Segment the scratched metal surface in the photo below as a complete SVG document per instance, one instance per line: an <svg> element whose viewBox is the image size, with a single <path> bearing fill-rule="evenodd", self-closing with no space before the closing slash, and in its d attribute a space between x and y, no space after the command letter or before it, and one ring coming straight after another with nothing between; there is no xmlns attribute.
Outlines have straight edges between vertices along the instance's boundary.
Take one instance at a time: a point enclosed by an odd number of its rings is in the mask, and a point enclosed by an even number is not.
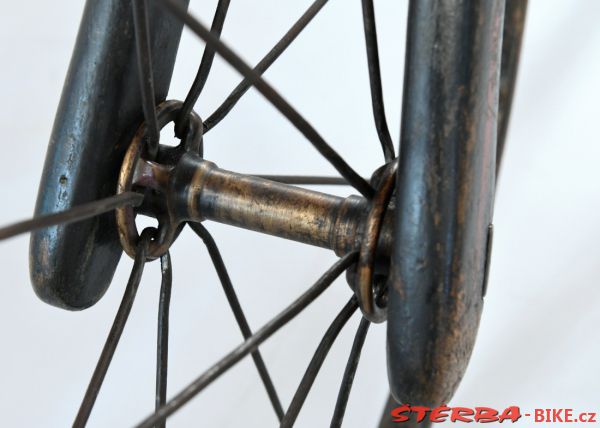
<svg viewBox="0 0 600 428"><path fill-rule="evenodd" d="M130 2L121 0L87 2L51 135L41 179L35 213L42 214L64 210L76 205L113 195L116 187L116 175L126 147L142 116L133 31L133 15ZM122 252L117 236L113 214L109 213L75 224L52 227L32 233L30 255L31 279L37 295L48 303L72 310L83 309L93 304L104 294L110 283ZM166 98L182 26L176 19L167 16L156 6L150 10L152 29L151 46L159 53L154 59L156 100L160 101Z"/></svg>
<svg viewBox="0 0 600 428"><path fill-rule="evenodd" d="M594 213L600 209L596 162L599 157L595 125L598 111L590 94L599 93L598 6L596 1L533 1L530 5L524 55L495 208L496 231L492 269L480 333L469 368L452 404L467 405L519 403L522 407L571 405L583 409L596 408L599 347L593 339L600 319L597 311L599 266L596 237L600 232ZM28 239L22 236L0 246L5 271L0 289L0 319L5 345L0 356L0 405L6 426L60 426L72 419L121 296L131 262L124 258L115 275L115 284L96 307L77 313L58 310L37 300L29 284L27 269ZM3 167L1 195L12 203L3 205L0 216L2 224L31 214L46 146L81 13L81 3L73 0L59 8L42 2L32 12L30 5L14 3L1 17L4 37L0 47L4 61L0 78L14 83L6 87L0 117L3 138L14 159ZM339 29L315 49L316 38L308 32L267 76L365 174L381 161L379 151L365 149L365 141L374 141L364 60L359 6L350 9L340 2L331 2L310 33ZM172 384L174 392L241 340L207 257L196 238L183 234L174 250L175 277L173 322L178 332L172 339ZM260 325L299 293L332 261L327 252L208 224L217 238L253 328ZM329 174L328 166L256 95L251 95L213 135L209 152L218 164L230 170L278 174L285 172ZM130 426L151 409L152 401L158 267L150 266L90 426ZM266 362L273 367L282 396L290 398L325 327L348 294L347 285L341 280L320 302L264 347ZM201 415L209 420L222 420L222 427L237 426L240 417L248 418L247 427L261 427L274 416L249 361L200 397L172 421L172 426L189 426ZM373 328L369 334L348 408L347 427L374 426L385 398L384 328ZM247 24L251 6L240 5L223 33L250 61L259 59L286 27L309 3L277 8L274 0L272 15L256 18L265 32L235 31ZM299 427L320 426L330 415L338 384L352 339L353 319L332 351L299 419ZM207 114L238 83L238 76L220 62L198 110ZM184 36L183 47L190 60L177 69L173 95L181 99L198 64L201 44ZM400 91L394 80L403 62L385 53L384 84L394 85L387 106L393 135L397 135ZM379 6L380 38L404 40L404 30L397 22L405 4L390 10ZM340 60L354 71L343 76L326 71L340 66ZM267 169L293 159L293 171ZM23 119L23 111L30 111L30 93L37 93L35 110ZM233 406L224 406L222 397L234 389ZM303 77L289 78L300 62L304 64ZM257 288L270 298L254 305ZM308 52L320 63L312 65L302 62ZM360 81L352 95L346 95L347 85ZM198 327L206 319L212 319L211 328ZM16 44L13 34L28 34ZM49 19L61 20L62 26L47 23ZM387 53L398 42L381 47ZM351 118L353 127L339 126ZM280 266L267 272L265 265ZM309 78L312 87L300 83ZM200 282L198 270L207 276ZM214 343L209 350L201 342Z"/></svg>

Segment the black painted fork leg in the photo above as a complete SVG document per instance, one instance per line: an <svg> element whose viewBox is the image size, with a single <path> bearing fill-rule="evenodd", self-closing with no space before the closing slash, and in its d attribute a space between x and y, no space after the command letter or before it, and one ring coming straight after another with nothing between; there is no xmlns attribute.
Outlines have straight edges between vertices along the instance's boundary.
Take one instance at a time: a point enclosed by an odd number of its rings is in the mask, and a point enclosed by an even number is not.
<svg viewBox="0 0 600 428"><path fill-rule="evenodd" d="M56 115L40 183L35 213L39 215L62 211L115 194L118 175L124 155L133 134L143 118L139 76L137 67L132 6L132 0L87 0L71 61ZM73 310L83 309L94 304L104 293L109 285L122 252L116 229L114 213L110 212L75 224L53 226L32 233L30 247L30 274L35 291L41 299L53 305ZM183 24L152 1L149 5L148 12L150 49L154 52L152 65L154 80L155 104L166 99ZM189 0L177 0L181 4L187 7Z"/></svg>
<svg viewBox="0 0 600 428"><path fill-rule="evenodd" d="M501 53L504 17L504 0L473 1L467 0L411 0L409 7L401 138L396 196L395 245L388 287L388 375L391 391L396 401L434 408L450 401L464 374L475 342L483 303L495 180L497 126Z"/></svg>

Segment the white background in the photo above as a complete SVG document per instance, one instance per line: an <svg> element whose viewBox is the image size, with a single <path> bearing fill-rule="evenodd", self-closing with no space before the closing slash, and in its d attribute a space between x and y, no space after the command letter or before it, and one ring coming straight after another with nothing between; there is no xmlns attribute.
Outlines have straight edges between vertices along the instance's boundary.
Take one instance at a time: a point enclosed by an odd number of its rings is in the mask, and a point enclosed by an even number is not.
<svg viewBox="0 0 600 428"><path fill-rule="evenodd" d="M600 86L600 1L539 0L530 2L520 74L496 203L494 252L489 288L478 340L468 371L451 405L521 406L524 412L539 407L572 407L579 411L600 411L600 348L597 327L600 323L600 221L600 147L598 134ZM120 300L132 261L124 256L108 293L95 307L75 314L44 305L34 294L29 283L27 261L28 237L22 236L0 244L1 275L0 298L0 418L4 427L67 427L73 419ZM82 10L82 1L3 2L0 18L0 54L2 167L0 171L0 224L31 216L46 146ZM332 0L265 76L364 176L382 162L372 121L359 1ZM172 249L175 270L172 306L169 394L175 393L242 340L201 242L188 232L182 235ZM252 327L258 328L310 285L336 259L330 252L210 223ZM242 172L334 174L332 168L256 91L250 91L218 128L205 137L206 156L224 168ZM138 298L89 422L93 427L131 426L153 410L154 356L159 270L155 262L147 267ZM276 420L250 359L246 359L171 418L170 426L247 427L276 426ZM260 348L286 407L326 327L350 295L347 285L340 279L323 297ZM311 3L307 0L232 1L223 38L252 64L257 62ZM385 326L371 327L348 407L345 427L374 427L387 393L384 350ZM386 106L393 137L398 138L405 35L406 1L376 1ZM335 344L298 419L298 427L327 427L358 318L356 314ZM218 59L196 110L205 118L240 80L239 75ZM182 100L201 57L203 45L186 30L170 96ZM210 22L216 1L194 0L191 9L206 23Z"/></svg>

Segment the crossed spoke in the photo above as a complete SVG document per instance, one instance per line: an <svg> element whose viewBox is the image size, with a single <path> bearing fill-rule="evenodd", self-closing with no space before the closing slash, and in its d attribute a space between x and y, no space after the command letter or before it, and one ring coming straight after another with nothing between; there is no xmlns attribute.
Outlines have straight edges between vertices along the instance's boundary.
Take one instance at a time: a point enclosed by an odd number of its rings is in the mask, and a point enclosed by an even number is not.
<svg viewBox="0 0 600 428"><path fill-rule="evenodd" d="M84 220L112 211L118 207L129 206L139 206L143 200L143 195L133 192L125 192L120 194L88 203L79 205L67 210L55 213L42 215L10 225L4 227L0 229L0 241L13 237L20 234L43 228L59 225L63 225Z"/></svg>
<svg viewBox="0 0 600 428"><path fill-rule="evenodd" d="M161 257L162 281L160 291L157 326L155 413L140 423L139 427L164 427L166 418L193 398L240 360L250 354L282 427L291 427L295 422L328 352L342 329L358 307L356 297L352 297L329 326L314 354L289 407L285 413L258 347L311 303L343 272L357 261L358 254L354 252L342 257L301 296L254 334L247 321L218 248L211 234L200 224L189 224L206 246L230 306L245 341L216 363L172 399L167 401L169 316L172 281L171 259L168 252ZM219 0L210 30L190 15L183 6L172 0L158 0L160 4L182 21L206 43L197 73L175 122L176 136L184 135L189 116L207 81L215 57L217 53L240 73L243 79L204 123L205 132L213 128L230 112L252 85L297 128L319 152L340 173L341 177L290 175L258 175L263 178L293 185L351 185L369 199L375 191L324 139L311 124L261 77L315 17L328 0L316 0L253 69L220 39L231 0ZM76 417L73 426L82 427L86 425L133 305L143 272L149 244L155 231L146 228L141 235L131 273L123 297ZM137 62L148 153L151 158L158 152L160 133L156 112L148 11L148 0L132 0ZM383 99L373 0L361 0L374 122L386 161L395 158L394 148L386 120ZM36 229L75 222L97 216L123 206L140 206L144 196L131 191L74 207L66 211L39 216L0 229L0 240ZM359 325L344 373L331 423L331 427L340 427L370 322L363 318Z"/></svg>
<svg viewBox="0 0 600 428"><path fill-rule="evenodd" d="M330 426L330 428L340 428L342 425L344 415L360 357L361 352L371 323L367 319L363 317L360 322L354 340L342 380Z"/></svg>
<svg viewBox="0 0 600 428"><path fill-rule="evenodd" d="M151 157L155 156L158 150L158 146L160 137L160 129L158 123L155 106L153 73L150 44L150 36L147 0L132 0L137 59L143 111L144 115L146 130L146 139L148 151Z"/></svg>
<svg viewBox="0 0 600 428"><path fill-rule="evenodd" d="M139 424L137 428L149 428L162 421L184 405L224 373L257 348L262 343L301 312L327 289L339 275L357 261L358 255L355 251L341 258L311 287L295 301L241 344L207 370L157 411Z"/></svg>
<svg viewBox="0 0 600 428"><path fill-rule="evenodd" d="M212 236L205 227L197 223L190 223L190 227L202 240L206 246L221 283L227 299L230 306L245 340L249 339L252 335L252 332L247 321L225 265L219 250ZM280 421L284 414L282 405L276 391L273 382L258 348L250 353L276 414Z"/></svg>
<svg viewBox="0 0 600 428"><path fill-rule="evenodd" d="M187 123L188 117L199 97L204 87L209 75L216 52L211 46L207 45L205 48L196 77L185 99L181 110L176 121L175 128L176 135L180 137L184 134ZM211 27L211 31L216 37L220 37L226 17L230 2L230 0L219 0L215 13Z"/></svg>
<svg viewBox="0 0 600 428"><path fill-rule="evenodd" d="M72 427L79 428L85 426L93 408L101 386L105 377L130 313L139 286L146 261L146 257L149 243L152 237L152 230L148 228L142 232L136 252L133 268L122 300L93 374L76 417Z"/></svg>
<svg viewBox="0 0 600 428"><path fill-rule="evenodd" d="M157 410L166 403L168 371L168 348L169 326L169 314L172 284L172 267L170 255L167 251L161 258L161 270L162 278L160 291L158 317L157 342L157 357L156 380L155 409ZM165 423L158 424L156 428L165 428Z"/></svg>
<svg viewBox="0 0 600 428"><path fill-rule="evenodd" d="M269 180L285 184L296 185L349 185L348 181L342 177L318 176L289 175L255 175L258 177Z"/></svg>
<svg viewBox="0 0 600 428"><path fill-rule="evenodd" d="M343 308L327 330L315 352L296 392L281 424L281 428L291 428L295 422L322 365L331 347L339 334L346 323L358 308L358 302L354 295Z"/></svg>
<svg viewBox="0 0 600 428"><path fill-rule="evenodd" d="M329 0L316 0L294 24L288 31L253 69L256 74L261 75L269 68L290 45L302 31L312 20L327 2ZM225 100L205 121L205 132L207 132L219 123L232 109L252 85L252 80L246 77L236 87Z"/></svg>
<svg viewBox="0 0 600 428"><path fill-rule="evenodd" d="M190 15L184 7L172 0L158 0L161 4L217 52L224 59L241 74L291 122L334 167L354 187L367 198L371 198L374 192L373 188L331 147L308 121L303 117L270 85L215 35L196 19Z"/></svg>
<svg viewBox="0 0 600 428"><path fill-rule="evenodd" d="M388 127L385 112L383 99L378 47L373 0L362 0L363 21L364 27L370 84L373 113L377 132L384 154L386 162L389 162L395 158L394 147Z"/></svg>

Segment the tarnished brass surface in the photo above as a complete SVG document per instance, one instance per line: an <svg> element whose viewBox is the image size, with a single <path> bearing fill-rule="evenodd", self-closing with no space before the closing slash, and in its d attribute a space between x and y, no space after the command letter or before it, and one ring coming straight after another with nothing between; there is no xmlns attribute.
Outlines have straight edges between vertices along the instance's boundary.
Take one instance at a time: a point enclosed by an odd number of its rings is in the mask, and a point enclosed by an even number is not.
<svg viewBox="0 0 600 428"><path fill-rule="evenodd" d="M198 222L210 220L333 250L337 255L343 255L359 247L369 204L364 197L353 195L344 198L248 175L244 175L218 168L215 164L191 152L184 153L174 166L163 165L140 158L132 148L130 157L126 157L121 176L129 177L130 183L124 177L119 191L129 188L151 188L163 199L164 209L168 214L171 229L184 222ZM383 221L377 248L378 255L389 257L391 249L392 221ZM135 226L124 210L117 216L121 235L126 246L135 240L136 230L129 230Z"/></svg>
<svg viewBox="0 0 600 428"><path fill-rule="evenodd" d="M180 160L171 177L171 186L168 193L171 199L171 207L180 219L188 221L202 221L207 219L308 244L331 249L342 255L355 248L358 234L367 210L367 202L363 197L353 196L343 198L303 188L291 186L252 176L243 175L217 168L216 165L191 154L186 154Z"/></svg>
<svg viewBox="0 0 600 428"><path fill-rule="evenodd" d="M365 317L373 322L384 322L387 316L385 285L387 280L392 250L394 209L393 194L398 163L394 161L378 169L371 179L377 190L373 201L354 194L344 198L249 175L244 175L218 168L214 163L203 159L193 151L181 151L177 148L173 149L175 156L161 156L171 162L162 163L146 160L142 155L142 127L134 139L125 159L120 175L118 192L130 190L144 191L147 200L137 211L127 207L119 210L117 216L120 237L127 254L134 250L138 236L134 220L138 212L158 218L159 225L149 251L166 251L185 223L210 220L332 250L340 256L360 249L360 262L348 271L346 279L359 298L359 303ZM153 252L152 257L161 255Z"/></svg>
<svg viewBox="0 0 600 428"><path fill-rule="evenodd" d="M360 254L355 276L355 290L363 314L369 321L379 323L385 321L387 316L386 308L379 305L376 294L377 290L373 286L378 242L387 209L391 201L395 185L398 162L393 160L384 170L369 212L365 222L363 237L360 247Z"/></svg>
<svg viewBox="0 0 600 428"><path fill-rule="evenodd" d="M117 194L127 192L133 187L159 190L166 186L169 180L169 169L161 168L158 163L150 163L142 158L145 154L144 139L146 128L143 123L138 129L125 155L118 179ZM176 217L171 215L163 209L154 210L153 215L159 220L159 224L149 245L148 252L148 259L156 259L166 252L180 231L182 224ZM131 207L121 207L116 209L117 230L121 244L126 253L133 258L135 254L139 235L135 223L136 211ZM182 152L199 152L202 138L202 123L195 113L191 115L187 133L179 146L166 155L159 153L157 161L165 161L171 158L180 157ZM182 102L170 100L163 103L157 108L157 117L160 127L164 126L175 118L182 106ZM145 191L147 197L149 192Z"/></svg>

